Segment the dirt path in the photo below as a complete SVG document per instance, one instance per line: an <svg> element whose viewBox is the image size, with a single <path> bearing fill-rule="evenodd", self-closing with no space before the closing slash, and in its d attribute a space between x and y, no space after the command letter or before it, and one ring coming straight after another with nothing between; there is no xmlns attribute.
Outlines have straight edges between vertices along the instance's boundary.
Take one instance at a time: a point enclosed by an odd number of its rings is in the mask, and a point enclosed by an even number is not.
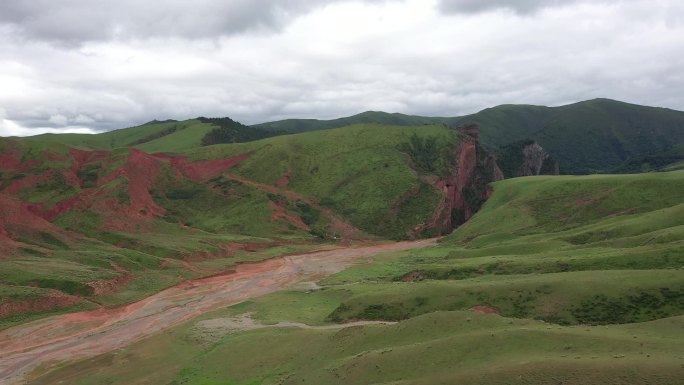
<svg viewBox="0 0 684 385"><path fill-rule="evenodd" d="M420 248L433 244L435 240L419 241L330 250L278 258L258 263L241 265L234 273L190 281L163 291L136 303L113 309L102 309L56 316L17 326L0 332L0 384L19 383L28 372L43 363L81 358L111 351L125 346L211 310L227 306L282 289L298 281L318 280L342 270L359 258L372 256L387 251Z"/></svg>
<svg viewBox="0 0 684 385"><path fill-rule="evenodd" d="M340 329L349 327L371 325L387 325L396 324L396 322L382 321L359 321L341 324L319 325L311 325L295 322L283 321L273 324L263 324L256 321L251 317L251 314L244 314L233 317L219 318L204 320L197 323L194 328L194 334L196 338L206 341L215 341L227 334L246 330L250 330L270 328L296 328L314 330L321 330Z"/></svg>

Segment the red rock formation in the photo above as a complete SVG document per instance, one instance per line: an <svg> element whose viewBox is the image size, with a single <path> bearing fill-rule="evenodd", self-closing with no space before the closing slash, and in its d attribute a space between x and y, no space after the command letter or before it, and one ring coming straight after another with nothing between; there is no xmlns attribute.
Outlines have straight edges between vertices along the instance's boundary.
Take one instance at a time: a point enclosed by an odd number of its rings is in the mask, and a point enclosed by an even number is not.
<svg viewBox="0 0 684 385"><path fill-rule="evenodd" d="M479 127L475 125L469 125L457 129L460 134L460 141L456 147L455 154L456 163L453 168L451 175L438 179L433 185L442 192L443 197L428 223L420 226L413 231L415 235L429 228L434 228L441 234L446 234L450 232L456 227L471 218L485 200L489 198L491 191L489 183L503 179L503 174L496 164L495 158L485 152L479 145Z"/></svg>

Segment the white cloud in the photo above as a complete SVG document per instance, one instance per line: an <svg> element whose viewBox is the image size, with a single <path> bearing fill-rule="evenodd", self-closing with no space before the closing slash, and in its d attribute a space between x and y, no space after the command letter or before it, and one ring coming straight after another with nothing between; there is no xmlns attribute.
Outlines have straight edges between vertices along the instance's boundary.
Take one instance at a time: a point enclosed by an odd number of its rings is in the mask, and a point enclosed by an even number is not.
<svg viewBox="0 0 684 385"><path fill-rule="evenodd" d="M332 118L372 110L430 115L455 116L506 102L554 105L598 97L605 97L684 110L684 23L684 3L673 0L576 1L553 7L533 8L526 12L511 12L500 8L469 12L443 12L444 2L419 0L365 2L337 0L314 6L304 1L294 2L288 17L269 33L248 29L232 33L209 28L200 35L184 33L184 26L164 34L167 11L160 12L160 27L143 26L135 16L125 28L133 32L82 39L76 47L55 44L36 32L31 35L17 23L0 27L0 106L5 109L5 118L30 131L85 126L99 130L125 127L155 119L184 119L199 116L230 116L248 124L290 117ZM224 5L204 0L187 16L187 25L204 26L200 13L208 13ZM104 25L136 7L125 1L110 19L103 13ZM62 2L49 2L58 14L75 16ZM251 2L230 1L231 6L250 6ZM154 33L143 33L145 28L152 28Z"/></svg>
<svg viewBox="0 0 684 385"><path fill-rule="evenodd" d="M47 133L69 133L92 134L96 133L96 131L87 127L73 126L69 126L57 129L58 128L44 127L36 127L30 128L24 127L13 121L6 119L0 119L0 136L6 137L15 136L26 136L37 135Z"/></svg>
<svg viewBox="0 0 684 385"><path fill-rule="evenodd" d="M327 4L342 0L173 0L154 1L126 0L100 0L95 2L90 0L36 0L28 1L0 0L0 21L10 25L23 36L58 43L76 45L84 42L134 38L139 39L154 37L179 37L198 39L222 35L230 35L248 32L275 32L300 15ZM365 0L371 3L378 0Z"/></svg>

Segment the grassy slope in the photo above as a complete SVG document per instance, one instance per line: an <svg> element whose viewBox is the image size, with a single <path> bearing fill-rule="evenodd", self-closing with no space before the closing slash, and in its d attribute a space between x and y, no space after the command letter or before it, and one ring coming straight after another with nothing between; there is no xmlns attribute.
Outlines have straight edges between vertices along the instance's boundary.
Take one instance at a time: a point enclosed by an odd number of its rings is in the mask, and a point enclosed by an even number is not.
<svg viewBox="0 0 684 385"><path fill-rule="evenodd" d="M140 384L147 383L198 384L453 384L676 384L684 377L684 349L678 340L684 327L684 197L679 193L684 185L684 172L615 176L521 178L496 183L494 195L480 213L437 246L419 250L387 254L323 280L319 291L303 285L209 314L120 351L64 366L34 380L33 384L45 384L67 379L75 384ZM359 319L397 319L398 325L324 329L275 328L247 331L209 330L199 321L229 317L246 313L266 325L288 320L314 325ZM477 305L488 306L506 317L481 315L466 310Z"/></svg>
<svg viewBox="0 0 684 385"><path fill-rule="evenodd" d="M0 300L13 302L34 301L54 295L75 295L79 297L74 305L58 305L58 311L75 310L99 305L114 305L134 301L184 280L231 269L236 263L269 258L275 254L315 248L319 243L307 231L293 227L289 221L272 219L272 200L279 197L249 186L216 179L210 181L194 182L181 176L166 165L152 183L151 193L157 203L166 210L165 214L153 220L142 220L136 216L128 217L131 200L129 187L130 181L126 173L106 183L105 179L121 170L128 161L129 149L120 149L85 163L79 172L80 184L74 184L67 176L73 163L66 146L58 143L37 141L17 141L1 139L0 150L14 154L24 162L20 172L3 170L0 174L0 194L4 194L11 185L39 175L46 175L41 181L28 184L10 195L12 200L42 204L48 209L58 203L74 197L82 197L83 202L55 218L50 227L39 227L10 219L7 230L19 245L0 254ZM51 314L47 303L29 312L0 318L0 328ZM117 280L113 290L95 294L89 284ZM231 248L231 244L253 244L247 248L261 251L251 252ZM45 163L45 150L58 158ZM184 259L195 256L191 270ZM296 208L285 207L285 211L297 215ZM326 226L323 217L316 224Z"/></svg>
<svg viewBox="0 0 684 385"><path fill-rule="evenodd" d="M398 319L438 309L452 309L480 304L496 307L503 315L531 317L569 324L581 322L605 323L643 321L681 312L684 298L684 278L680 269L684 262L684 199L681 194L684 183L684 172L621 176L553 177L520 178L497 183L494 196L472 220L444 241L443 250L432 255L411 254L402 265L393 267L387 272L378 271L384 281L393 281L411 272L426 279L421 288L413 287L391 301L386 298L387 292L404 292L392 283L371 284L368 289L374 294L357 296L337 312L336 317L341 319L367 316ZM420 297L430 298L427 302L418 301ZM353 269L345 273L354 278ZM589 306L596 311L584 312ZM541 277L528 274L545 273Z"/></svg>
<svg viewBox="0 0 684 385"><path fill-rule="evenodd" d="M563 172L569 174L603 172L636 172L648 170L641 167L641 163L659 163L663 158L645 160L636 165L637 160L658 154L684 142L684 112L660 108L642 106L605 99L596 99L553 108L528 105L503 105L483 110L475 114L454 118L426 117L370 111L348 117L330 120L294 119L259 124L252 127L269 131L300 132L337 128L358 124L378 124L398 126L440 125L445 124L458 125L473 121L481 125L482 142L492 149L523 140L532 139L537 141L559 161ZM23 139L27 141L52 141L88 149L109 149L134 145L146 151L157 152L178 152L201 147L201 139L213 126L194 120L181 122L155 123L95 135L67 134L56 135L50 134ZM174 127L177 131L171 132L165 131ZM630 167L617 168L622 165Z"/></svg>
<svg viewBox="0 0 684 385"><path fill-rule="evenodd" d="M163 215L151 221L139 219L137 212L129 212L131 182L128 173L117 174L124 167L132 167L129 149L118 149L85 162L77 173L81 184L74 184L66 177L74 162L66 146L56 142L2 140L3 147L16 148L23 161L39 161L20 173L5 172L0 175L0 193L14 182L50 171L45 181L27 185L12 194L13 199L42 204L49 208L69 198L82 197L83 202L55 218L52 223L71 233L49 231L37 232L29 228L10 228L13 237L23 243L12 254L0 259L0 285L8 294L0 296L13 301L30 300L21 287L39 286L28 294L46 296L54 290L83 297L88 301L110 305L132 301L185 279L229 269L241 260L266 258L274 253L311 248L321 241L311 234L334 234L346 230L331 226L331 216L321 211L328 208L360 228L382 236L400 238L431 215L439 196L437 191L423 182L409 164L408 156L397 148L414 134L438 137L442 148L449 148L456 139L454 132L441 126L397 127L361 125L339 129L272 138L250 143L213 146L185 153L192 161L200 157L218 159L254 151L251 157L227 172L236 174L237 178L221 176L196 182L184 177L166 161L156 158L161 165L149 191L154 202L164 209ZM131 279L115 292L94 295L87 284L121 278L123 270L131 274ZM230 243L272 244L269 251L252 254L230 249ZM42 314L38 312L0 319L0 327ZM289 169L290 185L278 188L276 181ZM418 187L415 197L393 205L398 198ZM62 157L57 161L45 162L45 149ZM194 257L194 271L185 269L182 260ZM295 244L284 248L276 245L283 242ZM274 216L279 212L296 220ZM313 232L296 222L300 218Z"/></svg>
<svg viewBox="0 0 684 385"><path fill-rule="evenodd" d="M104 150L133 146L148 152L181 152L189 149L201 147L201 139L216 126L208 123L203 123L196 119L181 121L159 122L151 122L138 126L111 131L93 135L89 134L45 134L19 139L28 142L52 142L85 149ZM440 124L446 122L447 118L427 117L398 114L390 114L382 112L366 112L354 116L327 121L311 119L297 119L259 124L252 127L273 131L282 131L295 133L336 128L357 124L377 124L403 126L415 126Z"/></svg>
<svg viewBox="0 0 684 385"><path fill-rule="evenodd" d="M407 142L413 134L425 137L437 137L440 151L447 151L457 139L454 131L441 126L429 126L407 127L361 124L338 129L283 136L242 144L212 146L187 152L190 159L219 158L252 151L254 155L231 170L231 173L262 183L273 185L284 175L289 175L288 189L314 199L350 220L357 227L378 235L391 238L405 238L406 231L429 217L439 197L437 191L423 183L407 161L407 155L398 150L399 145ZM420 186L418 199L408 199L396 210L392 205L409 191Z"/></svg>
<svg viewBox="0 0 684 385"><path fill-rule="evenodd" d="M27 142L52 142L59 143L69 146L92 150L109 150L117 148L134 146L149 152L177 152L191 148L200 147L202 137L214 127L210 124L202 123L197 120L185 120L187 121L175 122L150 123L139 126L111 131L94 135L88 134L46 134L20 139Z"/></svg>
<svg viewBox="0 0 684 385"><path fill-rule="evenodd" d="M196 144L208 128L195 121L153 124L97 135L62 135L42 136L21 140L28 146L36 146L49 140L58 140L69 145L76 145L87 148L115 148L148 138L171 127L179 127L172 133L136 146L148 152L180 152L194 160L220 158L253 151L253 155L233 170L238 176L273 186L286 173L290 176L287 188L316 201L351 221L354 226L388 238L406 238L406 231L427 220L439 198L439 193L419 178L407 161L407 156L398 149L399 145L407 142L412 135L438 137L438 152L446 152L456 140L454 132L441 125L399 126L387 126L375 124L363 124L296 135L291 135L246 143L200 147ZM444 172L445 165L441 163L439 172ZM409 119L402 123L414 122Z"/></svg>
<svg viewBox="0 0 684 385"><path fill-rule="evenodd" d="M456 119L456 123L475 122L480 124L482 140L486 145L497 147L521 140L534 139L550 152L560 163L562 169L567 173L587 173L599 171L605 172L619 166L628 158L641 157L668 149L673 146L684 142L684 112L667 109L641 106L605 99L597 99L554 108L534 106L507 105L486 109L475 114Z"/></svg>

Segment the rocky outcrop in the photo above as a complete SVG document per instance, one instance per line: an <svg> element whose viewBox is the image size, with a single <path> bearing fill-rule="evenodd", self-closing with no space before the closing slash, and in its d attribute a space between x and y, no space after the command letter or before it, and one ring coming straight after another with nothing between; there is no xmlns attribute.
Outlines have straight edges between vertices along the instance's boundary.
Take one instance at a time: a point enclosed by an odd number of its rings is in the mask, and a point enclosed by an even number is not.
<svg viewBox="0 0 684 385"><path fill-rule="evenodd" d="M417 227L413 233L417 234L423 232L427 229L434 229L434 235L447 234L473 216L492 193L490 183L499 180L503 179L503 174L497 165L496 158L482 147L479 142L479 128L476 124L456 128L459 134L459 141L454 150L454 157L455 161L452 166L450 175L439 178L433 185L442 192L442 199L429 222Z"/></svg>
<svg viewBox="0 0 684 385"><path fill-rule="evenodd" d="M510 144L499 149L498 163L503 171L505 178L526 176L547 175L559 175L559 164L553 158L538 142L529 140Z"/></svg>
<svg viewBox="0 0 684 385"><path fill-rule="evenodd" d="M520 170L521 175L526 176L539 175L544 162L549 156L549 155L537 142L533 142L522 149L523 159L523 163Z"/></svg>

